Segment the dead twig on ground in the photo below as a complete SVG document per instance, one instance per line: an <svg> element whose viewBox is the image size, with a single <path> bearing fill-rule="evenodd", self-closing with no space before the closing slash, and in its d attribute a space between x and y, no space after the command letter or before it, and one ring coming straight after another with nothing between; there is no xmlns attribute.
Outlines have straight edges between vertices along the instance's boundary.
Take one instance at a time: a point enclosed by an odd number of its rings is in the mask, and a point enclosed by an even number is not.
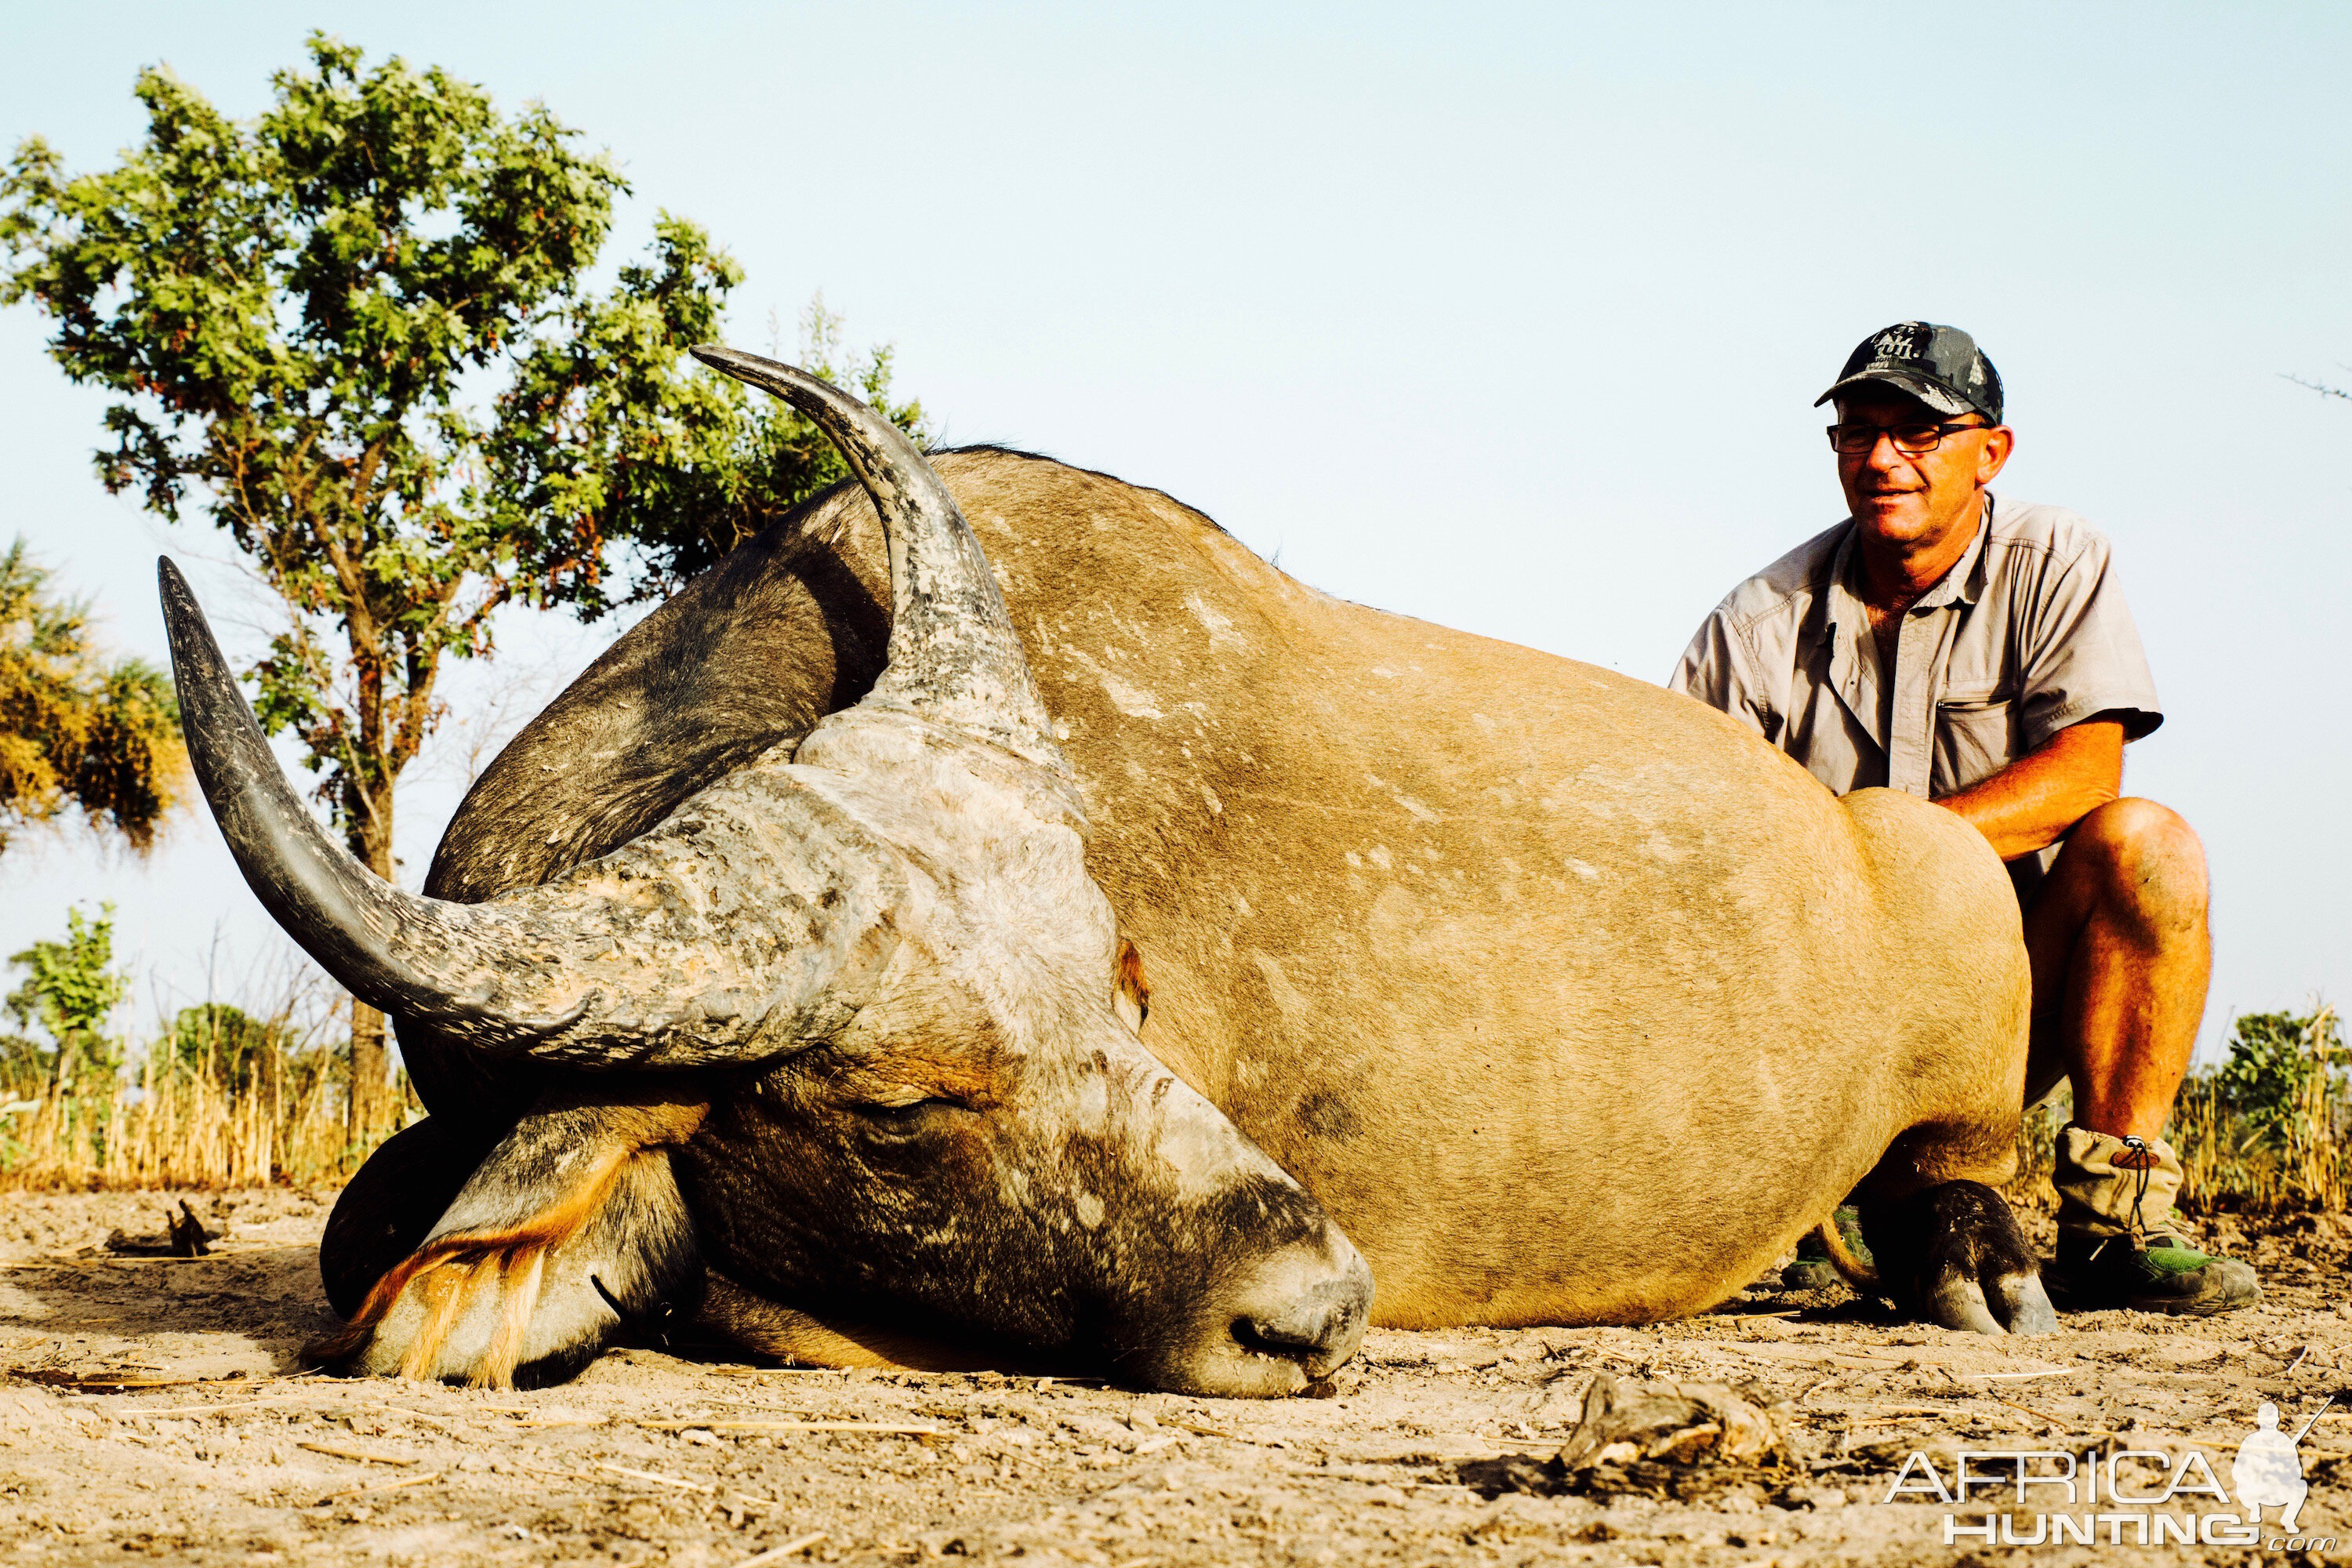
<svg viewBox="0 0 2352 1568"><path fill-rule="evenodd" d="M797 1432L852 1432L925 1436L943 1436L942 1428L935 1425L902 1424L842 1420L743 1420L706 1418L698 1419L635 1420L633 1424L649 1430L673 1432L695 1429Z"/></svg>
<svg viewBox="0 0 2352 1568"><path fill-rule="evenodd" d="M312 1506L321 1506L329 1502L355 1496L421 1486L442 1479L446 1471L434 1471L394 1480L347 1488L320 1497Z"/></svg>
<svg viewBox="0 0 2352 1568"><path fill-rule="evenodd" d="M267 1407L280 1408L299 1404L301 1396L278 1396L269 1398L210 1405L178 1405L156 1408L122 1407L115 1411L116 1415L125 1419L165 1418L177 1419L216 1415Z"/></svg>
<svg viewBox="0 0 2352 1568"><path fill-rule="evenodd" d="M2053 1431L2063 1431L2068 1429L2068 1424L2059 1418L2023 1404L1997 1395L1987 1394L1996 1402L2021 1412L2046 1424Z"/></svg>
<svg viewBox="0 0 2352 1568"><path fill-rule="evenodd" d="M49 1369L5 1369L5 1375L26 1382L81 1391L128 1391L198 1385L209 1382L232 1381L131 1375L80 1374Z"/></svg>
<svg viewBox="0 0 2352 1568"><path fill-rule="evenodd" d="M305 1441L295 1445L300 1449L352 1461L398 1467L407 1467L419 1463L417 1459L381 1455L325 1444Z"/></svg>
<svg viewBox="0 0 2352 1568"><path fill-rule="evenodd" d="M602 1470L652 1483L705 1495L714 1495L718 1489L715 1486L693 1482L644 1471L607 1461L600 1462L597 1468Z"/></svg>

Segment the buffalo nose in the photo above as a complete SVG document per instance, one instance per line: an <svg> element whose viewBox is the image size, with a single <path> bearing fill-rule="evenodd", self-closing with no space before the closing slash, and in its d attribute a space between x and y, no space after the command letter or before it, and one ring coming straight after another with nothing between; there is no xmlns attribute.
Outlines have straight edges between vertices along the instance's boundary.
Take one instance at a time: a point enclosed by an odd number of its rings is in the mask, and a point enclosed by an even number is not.
<svg viewBox="0 0 2352 1568"><path fill-rule="evenodd" d="M1273 1397L1289 1394L1328 1376L1356 1353L1370 1318L1374 1289L1370 1269L1338 1227L1326 1223L1315 1234L1242 1264L1213 1287L1181 1339L1170 1345L1170 1355L1149 1373L1159 1385L1174 1390L1226 1397Z"/></svg>
<svg viewBox="0 0 2352 1568"><path fill-rule="evenodd" d="M1236 1338L1257 1348L1297 1357L1313 1375L1321 1376L1348 1360L1360 1342L1372 1294L1370 1269L1350 1250L1348 1268L1337 1277L1326 1279L1292 1296L1276 1310L1245 1315L1235 1325Z"/></svg>

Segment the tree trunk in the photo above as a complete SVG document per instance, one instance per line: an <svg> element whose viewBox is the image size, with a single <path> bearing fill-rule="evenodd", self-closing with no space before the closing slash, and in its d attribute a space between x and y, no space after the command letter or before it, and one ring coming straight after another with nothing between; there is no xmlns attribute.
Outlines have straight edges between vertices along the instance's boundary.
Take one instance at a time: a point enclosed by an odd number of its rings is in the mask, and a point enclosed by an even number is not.
<svg viewBox="0 0 2352 1568"><path fill-rule="evenodd" d="M370 1146L386 1129L390 1115L386 1017L380 1010L354 998L352 1008L350 1092L347 1111L347 1142L362 1147ZM349 845L354 854L370 870L388 882L395 880L392 847L392 790L381 786L353 814Z"/></svg>

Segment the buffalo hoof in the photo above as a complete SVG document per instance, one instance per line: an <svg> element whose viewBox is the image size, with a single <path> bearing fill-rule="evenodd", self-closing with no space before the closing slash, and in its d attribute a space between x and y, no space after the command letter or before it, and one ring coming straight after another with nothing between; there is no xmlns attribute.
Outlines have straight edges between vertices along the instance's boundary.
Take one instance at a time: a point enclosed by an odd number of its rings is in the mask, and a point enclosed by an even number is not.
<svg viewBox="0 0 2352 1568"><path fill-rule="evenodd" d="M1979 1183L1958 1181L1937 1184L1903 1200L1864 1206L1864 1233L1876 1264L1880 1288L1901 1310L1948 1328L1987 1334L2050 1332L2057 1327L2056 1316L2041 1281L2038 1258L2000 1194Z"/></svg>

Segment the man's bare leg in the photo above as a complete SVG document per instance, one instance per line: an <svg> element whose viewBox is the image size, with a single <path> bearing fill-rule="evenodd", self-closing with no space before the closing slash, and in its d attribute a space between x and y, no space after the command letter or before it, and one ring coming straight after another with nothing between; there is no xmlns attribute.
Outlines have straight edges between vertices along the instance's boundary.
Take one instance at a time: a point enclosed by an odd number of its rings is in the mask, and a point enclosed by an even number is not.
<svg viewBox="0 0 2352 1568"><path fill-rule="evenodd" d="M2025 937L2032 969L2036 1065L2063 1067L2074 1090L2074 1125L2061 1132L2056 1179L2062 1194L2059 1255L2049 1283L2062 1304L2206 1313L2248 1305L2260 1298L2252 1272L2244 1263L2210 1257L2179 1242L2168 1224L2181 1167L2161 1134L2187 1068L2203 1013L2210 969L2207 872L2201 844L2182 817L2152 801L2124 797L2093 811L2074 827L2025 917Z"/></svg>
<svg viewBox="0 0 2352 1568"><path fill-rule="evenodd" d="M2063 1063L2073 1086L2076 1124L2105 1134L2160 1136L2187 1068L2205 1005L2210 969L2207 872L2201 844L2189 824L2168 808L2143 799L2123 798L2095 810L2072 831L2024 921L2032 973L2036 1054Z"/></svg>

